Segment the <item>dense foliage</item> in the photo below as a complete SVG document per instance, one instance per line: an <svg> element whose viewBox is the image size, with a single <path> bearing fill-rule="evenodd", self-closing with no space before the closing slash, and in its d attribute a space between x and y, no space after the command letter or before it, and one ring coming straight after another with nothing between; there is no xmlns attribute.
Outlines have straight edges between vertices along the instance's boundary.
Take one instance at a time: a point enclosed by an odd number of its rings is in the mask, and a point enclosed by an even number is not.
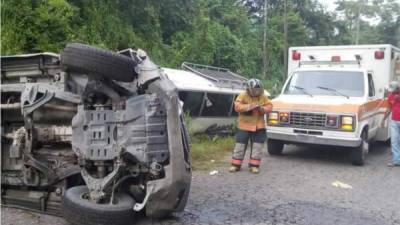
<svg viewBox="0 0 400 225"><path fill-rule="evenodd" d="M266 74L262 74L262 51L264 0L86 0L3 0L1 6L1 35L2 55L46 51L58 52L68 42L81 42L116 50L130 47L146 49L158 64L169 67L179 67L183 61L226 67L243 75L260 77L273 92L277 90L284 79L283 71L284 33L284 0L268 0L267 28L268 69ZM362 44L388 43L400 46L400 2L395 0L336 0L336 12L329 12L316 0L287 0L288 46L305 45L322 45L353 44L358 42ZM375 18L371 24L371 18Z"/></svg>

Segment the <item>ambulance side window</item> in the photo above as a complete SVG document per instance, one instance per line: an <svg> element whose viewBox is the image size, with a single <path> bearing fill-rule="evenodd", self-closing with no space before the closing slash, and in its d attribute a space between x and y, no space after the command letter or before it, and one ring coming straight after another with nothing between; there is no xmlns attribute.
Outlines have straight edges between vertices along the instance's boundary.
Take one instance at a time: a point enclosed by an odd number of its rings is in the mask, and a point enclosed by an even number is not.
<svg viewBox="0 0 400 225"><path fill-rule="evenodd" d="M368 73L368 86L369 90L368 91L369 97L371 97L375 96L375 90L373 78L371 73Z"/></svg>

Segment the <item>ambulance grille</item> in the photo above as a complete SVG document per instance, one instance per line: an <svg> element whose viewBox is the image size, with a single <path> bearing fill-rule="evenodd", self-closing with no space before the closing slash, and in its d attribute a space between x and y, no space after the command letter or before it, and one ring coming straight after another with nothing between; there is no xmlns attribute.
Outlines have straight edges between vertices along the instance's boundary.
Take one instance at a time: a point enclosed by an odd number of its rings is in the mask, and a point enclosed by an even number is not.
<svg viewBox="0 0 400 225"><path fill-rule="evenodd" d="M290 125L292 125L298 127L316 127L314 128L321 127L325 127L326 118L326 114L315 113L297 112L291 112L290 115Z"/></svg>

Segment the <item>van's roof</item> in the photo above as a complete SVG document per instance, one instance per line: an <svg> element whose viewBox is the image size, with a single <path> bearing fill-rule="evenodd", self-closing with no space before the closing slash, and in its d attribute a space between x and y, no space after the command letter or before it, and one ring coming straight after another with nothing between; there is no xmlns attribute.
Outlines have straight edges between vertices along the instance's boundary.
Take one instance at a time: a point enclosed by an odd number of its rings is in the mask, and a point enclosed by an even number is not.
<svg viewBox="0 0 400 225"><path fill-rule="evenodd" d="M209 80L215 84L215 86L225 88L237 88L242 89L245 82L249 79L244 77L233 72L226 68L210 66L186 62L183 62L181 66L184 70L195 73L197 75Z"/></svg>
<svg viewBox="0 0 400 225"><path fill-rule="evenodd" d="M213 82L206 78L189 71L173 69L169 68L162 68L165 73L170 80L176 85L179 90L185 90L196 91L209 92L232 93L239 93L243 91L244 87L238 88L240 87L230 87L232 88L224 87L219 87Z"/></svg>

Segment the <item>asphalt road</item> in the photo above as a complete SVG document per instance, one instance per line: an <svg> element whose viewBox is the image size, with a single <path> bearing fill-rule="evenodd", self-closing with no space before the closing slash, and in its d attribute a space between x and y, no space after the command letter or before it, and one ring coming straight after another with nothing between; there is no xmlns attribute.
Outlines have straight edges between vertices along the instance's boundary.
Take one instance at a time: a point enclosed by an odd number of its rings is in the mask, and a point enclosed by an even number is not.
<svg viewBox="0 0 400 225"><path fill-rule="evenodd" d="M277 157L265 156L260 174L256 175L248 173L247 168L233 175L227 172L228 167L218 168L219 174L211 176L208 171L204 172L194 172L190 198L185 212L163 220L151 220L144 218L140 218L132 224L257 224L280 225L288 224L303 225L400 225L400 167L389 169L386 165L390 158L390 149L388 145L374 145L368 157L365 167L353 167L349 161L349 152L342 149L315 147L300 147L290 146L286 147L283 156ZM2 207L1 221L3 225L41 224L49 225L68 224L61 218L43 215Z"/></svg>

